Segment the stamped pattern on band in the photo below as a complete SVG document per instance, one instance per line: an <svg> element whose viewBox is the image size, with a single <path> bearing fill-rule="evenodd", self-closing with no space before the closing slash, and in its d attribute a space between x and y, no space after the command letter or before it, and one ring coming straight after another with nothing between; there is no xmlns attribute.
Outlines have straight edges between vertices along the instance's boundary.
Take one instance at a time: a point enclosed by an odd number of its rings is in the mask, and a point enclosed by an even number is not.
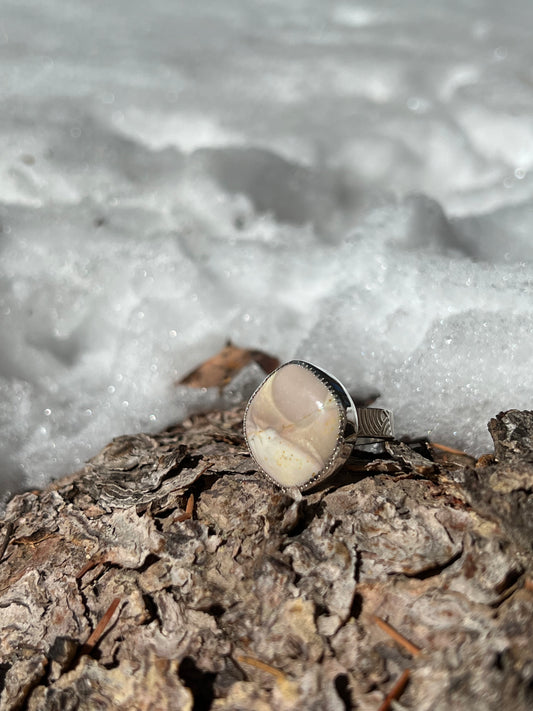
<svg viewBox="0 0 533 711"><path fill-rule="evenodd" d="M357 408L358 422L358 437L367 437L385 439L393 438L393 433L392 412L381 408Z"/></svg>

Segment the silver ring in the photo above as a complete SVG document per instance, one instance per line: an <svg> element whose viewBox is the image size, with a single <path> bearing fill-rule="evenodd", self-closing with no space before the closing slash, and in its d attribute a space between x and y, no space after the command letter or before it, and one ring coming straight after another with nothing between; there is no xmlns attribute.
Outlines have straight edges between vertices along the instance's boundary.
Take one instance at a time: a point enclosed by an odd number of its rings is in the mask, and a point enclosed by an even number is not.
<svg viewBox="0 0 533 711"><path fill-rule="evenodd" d="M305 361L291 360L275 369L257 388L248 402L244 415L243 430L249 451L263 473L281 488L305 490L330 476L346 462L356 441L361 439L386 440L393 438L393 412L384 409L356 407L345 387L329 373Z"/></svg>

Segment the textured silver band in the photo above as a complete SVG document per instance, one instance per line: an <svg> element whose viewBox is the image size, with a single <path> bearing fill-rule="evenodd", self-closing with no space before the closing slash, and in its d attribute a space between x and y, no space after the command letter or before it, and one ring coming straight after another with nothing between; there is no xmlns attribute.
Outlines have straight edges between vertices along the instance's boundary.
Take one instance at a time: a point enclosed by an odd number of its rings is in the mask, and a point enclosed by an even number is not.
<svg viewBox="0 0 533 711"><path fill-rule="evenodd" d="M358 423L357 439L361 438L382 439L393 439L393 416L391 411L386 409L376 408L356 407Z"/></svg>

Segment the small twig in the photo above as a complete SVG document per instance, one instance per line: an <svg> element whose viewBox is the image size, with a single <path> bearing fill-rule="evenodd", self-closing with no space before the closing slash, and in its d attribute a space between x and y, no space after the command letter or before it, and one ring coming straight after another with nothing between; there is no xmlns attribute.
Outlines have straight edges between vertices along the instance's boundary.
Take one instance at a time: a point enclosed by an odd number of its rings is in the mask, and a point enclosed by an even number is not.
<svg viewBox="0 0 533 711"><path fill-rule="evenodd" d="M39 530L28 536L23 536L12 540L12 543L19 545L27 545L34 548L40 543L51 538L57 538L59 534Z"/></svg>
<svg viewBox="0 0 533 711"><path fill-rule="evenodd" d="M194 496L191 492L186 505L185 513L178 516L175 520L178 522L182 522L186 520L192 519L194 506Z"/></svg>
<svg viewBox="0 0 533 711"><path fill-rule="evenodd" d="M105 561L101 556L96 558L91 558L78 572L75 576L75 579L78 580L82 578L88 571Z"/></svg>
<svg viewBox="0 0 533 711"><path fill-rule="evenodd" d="M102 636L108 624L119 604L121 600L120 598L115 598L95 628L82 648L82 654L88 654L94 648Z"/></svg>
<svg viewBox="0 0 533 711"><path fill-rule="evenodd" d="M378 709L378 711L388 711L391 706L391 702L397 699L401 695L405 688L409 679L410 675L410 670L406 668L402 673L397 681Z"/></svg>
<svg viewBox="0 0 533 711"><path fill-rule="evenodd" d="M465 452L461 450L456 449L446 445L439 444L431 441L430 446L441 451L452 454L474 458Z"/></svg>
<svg viewBox="0 0 533 711"><path fill-rule="evenodd" d="M392 710L393 711L408 711L406 707L399 702L399 701L395 699L393 700L392 700L390 705Z"/></svg>
<svg viewBox="0 0 533 711"><path fill-rule="evenodd" d="M390 625L381 618L375 615L371 616L378 626L383 630L393 639L407 650L412 656L417 656L421 653L421 649L408 640Z"/></svg>
<svg viewBox="0 0 533 711"><path fill-rule="evenodd" d="M270 674L280 681L286 679L286 675L280 670L262 661L250 656L239 655L235 657L239 663L244 663L255 667Z"/></svg>

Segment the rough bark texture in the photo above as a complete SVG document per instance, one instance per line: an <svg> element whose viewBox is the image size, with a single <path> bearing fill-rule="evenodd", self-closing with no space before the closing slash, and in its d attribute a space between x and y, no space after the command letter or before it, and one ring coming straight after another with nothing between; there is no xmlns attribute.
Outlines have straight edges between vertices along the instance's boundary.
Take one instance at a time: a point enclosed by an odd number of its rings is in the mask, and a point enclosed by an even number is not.
<svg viewBox="0 0 533 711"><path fill-rule="evenodd" d="M241 438L241 410L202 415L156 436L127 436L116 439L78 473L38 491L14 497L0 528L0 705L2 709L186 709L376 711L402 672L410 669L410 680L401 697L402 707L419 711L460 709L524 711L533 707L533 498L533 412L502 412L489 426L495 441L495 456L480 460L451 455L433 457L429 448L393 442L382 456L359 452L339 474L318 490L294 500L257 474ZM394 640L379 621L384 620L416 646L412 649Z"/></svg>

